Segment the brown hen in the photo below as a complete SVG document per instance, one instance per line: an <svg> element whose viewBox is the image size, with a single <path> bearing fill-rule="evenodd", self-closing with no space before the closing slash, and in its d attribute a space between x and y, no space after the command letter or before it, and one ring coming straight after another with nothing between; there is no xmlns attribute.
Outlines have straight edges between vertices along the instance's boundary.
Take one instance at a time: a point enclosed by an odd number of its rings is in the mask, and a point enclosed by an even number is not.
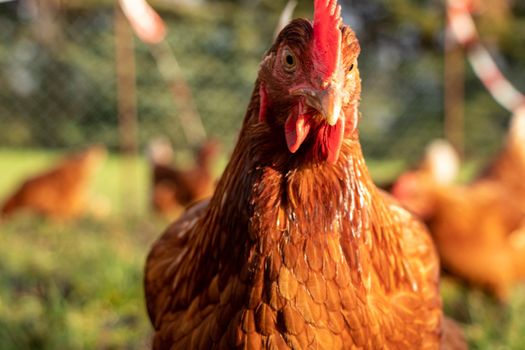
<svg viewBox="0 0 525 350"><path fill-rule="evenodd" d="M1 211L2 217L7 217L19 211L28 211L56 219L72 219L84 214L89 207L88 194L91 181L105 159L107 150L101 146L92 146L86 150L68 157L62 161L55 167L41 174L35 176L23 182L20 186L3 204Z"/></svg>
<svg viewBox="0 0 525 350"><path fill-rule="evenodd" d="M212 195L215 187L215 178L213 174L213 165L218 153L219 147L218 142L210 140L202 145L199 149L195 159L195 167L183 170L175 167L171 164L171 146L168 146L163 142L156 141L150 148L151 155L152 179L152 206L155 211L169 218L181 213L179 212L189 205Z"/></svg>
<svg viewBox="0 0 525 350"><path fill-rule="evenodd" d="M394 186L392 193L402 204L425 220L429 227L439 253L444 269L456 276L476 286L484 288L502 300L506 299L513 284L525 278L525 207L512 182L505 182L506 178L498 178L498 172L480 179L468 185L454 185L439 176L443 171L439 168L449 168L448 162L440 162L430 168L426 167L407 173L400 177Z"/></svg>
<svg viewBox="0 0 525 350"><path fill-rule="evenodd" d="M439 264L429 235L421 224L375 187L370 178L362 156L357 129L360 82L357 61L359 45L354 33L342 23L336 1L317 0L313 24L305 19L295 20L282 31L262 62L255 88L234 153L212 198L189 209L155 244L147 259L145 281L147 308L155 330L153 349L213 349L217 348L284 349L428 349L449 348L458 341L456 349L464 347L461 336L453 332L446 338L438 288Z"/></svg>

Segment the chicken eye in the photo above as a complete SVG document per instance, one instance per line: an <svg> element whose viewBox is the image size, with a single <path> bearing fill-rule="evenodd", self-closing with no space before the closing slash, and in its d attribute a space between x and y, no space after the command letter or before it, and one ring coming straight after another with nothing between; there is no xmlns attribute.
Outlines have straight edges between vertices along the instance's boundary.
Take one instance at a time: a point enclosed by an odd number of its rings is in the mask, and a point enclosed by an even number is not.
<svg viewBox="0 0 525 350"><path fill-rule="evenodd" d="M285 49L284 51L283 49L283 57L282 55L283 64L285 71L290 72L288 73L294 72L297 64L295 55L289 49Z"/></svg>
<svg viewBox="0 0 525 350"><path fill-rule="evenodd" d="M348 69L348 72L352 72L354 68L354 64L351 64Z"/></svg>

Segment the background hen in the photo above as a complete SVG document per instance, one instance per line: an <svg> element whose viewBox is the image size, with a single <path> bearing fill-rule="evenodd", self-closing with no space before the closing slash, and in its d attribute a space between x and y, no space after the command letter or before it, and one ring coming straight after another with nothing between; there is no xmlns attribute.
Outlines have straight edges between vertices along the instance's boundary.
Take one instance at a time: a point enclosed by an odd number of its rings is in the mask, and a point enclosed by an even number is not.
<svg viewBox="0 0 525 350"><path fill-rule="evenodd" d="M357 39L349 27L342 25L336 1L316 0L313 26L308 20L295 20L283 30L263 60L252 97L235 150L212 198L189 209L155 244L147 260L145 282L148 311L155 329L154 348L189 348L198 349L243 347L258 348L393 348L436 349L441 342L444 328L438 286L438 262L430 238L422 225L375 188L365 166L358 139L357 124L359 118L360 80L356 61L360 50ZM465 346L459 338L458 348Z"/></svg>
<svg viewBox="0 0 525 350"><path fill-rule="evenodd" d="M92 146L86 150L70 156L61 161L57 166L41 174L32 177L24 181L16 191L6 199L1 210L2 217L7 217L19 211L28 211L58 219L71 219L85 213L89 206L88 194L91 181L101 166L106 157L106 149L101 146Z"/></svg>
<svg viewBox="0 0 525 350"><path fill-rule="evenodd" d="M150 144L149 154L151 170L151 196L152 206L155 211L169 218L181 212L186 206L210 196L215 188L215 179L213 167L217 159L220 147L217 141L210 140L200 146L195 156L195 163L193 167L189 169L179 169L173 165L173 151L168 141L159 139Z"/></svg>
<svg viewBox="0 0 525 350"><path fill-rule="evenodd" d="M525 212L521 195L519 191L521 184L513 171L520 166L519 146L513 143L514 138L512 130L506 148L495 161L491 169L482 177L468 185L457 185L452 183L453 178L443 176L452 167L457 169L457 156L450 152L449 156L433 163L433 167L428 167L428 159L432 158L427 154L426 161L419 169L402 175L393 187L392 193L409 209L424 219L428 224L445 269L463 280L486 289L503 300L508 298L511 287L518 281L525 278Z"/></svg>

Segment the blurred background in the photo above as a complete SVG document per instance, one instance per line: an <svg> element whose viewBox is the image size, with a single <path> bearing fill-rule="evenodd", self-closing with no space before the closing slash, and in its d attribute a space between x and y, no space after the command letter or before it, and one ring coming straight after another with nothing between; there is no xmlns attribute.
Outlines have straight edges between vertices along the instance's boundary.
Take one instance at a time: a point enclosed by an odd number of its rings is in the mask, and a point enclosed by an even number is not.
<svg viewBox="0 0 525 350"><path fill-rule="evenodd" d="M107 157L90 184L89 197L98 209L74 220L48 219L25 213L0 222L0 349L123 349L148 348L150 330L142 298L142 266L149 247L171 218L153 214L150 208L152 157L148 144L159 137L173 145L175 162L183 169L200 165L192 156L203 137L180 116L199 116L206 136L221 143L220 154L213 163L212 174L219 175L235 142L248 103L262 55L269 46L286 0L163 0L149 1L166 23L167 36L162 45L149 45L136 38L116 2L103 0L0 0L0 202L13 193L24 179L50 167L66 155L97 143L107 148ZM511 113L496 103L469 66L462 48L449 44L447 54L454 73L445 73L446 4L437 0L341 0L345 20L357 33L363 50L359 61L363 87L361 139L367 161L377 182L387 183L420 158L430 139L447 137L461 153L465 162L465 178L501 149ZM525 349L525 299L522 288L505 307L480 292L466 290L452 281L444 281L446 311L464 323L473 349ZM519 90L525 91L525 2L516 0L476 0L474 16L481 39L503 72ZM311 1L300 1L293 17L311 17ZM445 85L452 97L445 108ZM175 88L165 77L176 80Z"/></svg>

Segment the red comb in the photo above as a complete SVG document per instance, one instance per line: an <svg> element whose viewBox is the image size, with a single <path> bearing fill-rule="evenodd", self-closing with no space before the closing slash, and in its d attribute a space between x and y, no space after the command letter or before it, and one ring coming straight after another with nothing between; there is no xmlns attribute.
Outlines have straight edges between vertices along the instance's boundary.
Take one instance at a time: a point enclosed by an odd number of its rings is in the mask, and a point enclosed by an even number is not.
<svg viewBox="0 0 525 350"><path fill-rule="evenodd" d="M341 57L341 32L340 27L342 23L341 14L341 7L337 4L337 0L314 0L314 52L316 59L316 67L322 75L323 80L329 79L335 72L339 64Z"/></svg>

